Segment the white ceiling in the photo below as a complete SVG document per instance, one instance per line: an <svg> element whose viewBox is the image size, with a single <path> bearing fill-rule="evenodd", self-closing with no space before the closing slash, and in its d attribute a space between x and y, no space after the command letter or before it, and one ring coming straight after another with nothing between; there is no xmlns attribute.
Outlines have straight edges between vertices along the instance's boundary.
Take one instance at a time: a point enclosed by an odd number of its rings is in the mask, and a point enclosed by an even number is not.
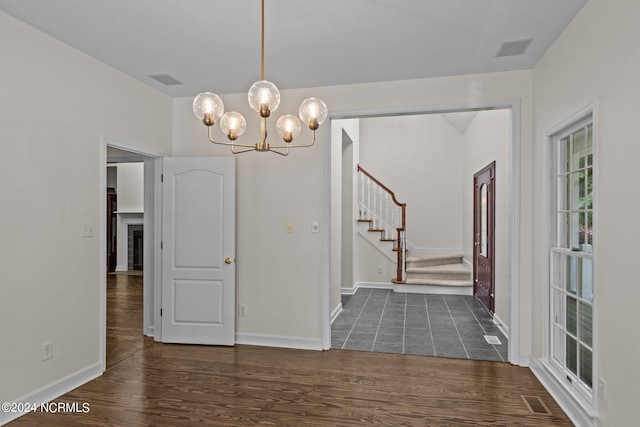
<svg viewBox="0 0 640 427"><path fill-rule="evenodd" d="M266 0L265 13L266 62L265 78L272 81L281 89L335 85L526 69L531 69L588 0ZM260 80L260 0L0 0L0 9L31 25L173 97L191 96L206 90L218 93L245 92L254 81ZM534 39L524 55L495 58L502 42ZM184 84L165 87L148 76L167 73Z"/></svg>

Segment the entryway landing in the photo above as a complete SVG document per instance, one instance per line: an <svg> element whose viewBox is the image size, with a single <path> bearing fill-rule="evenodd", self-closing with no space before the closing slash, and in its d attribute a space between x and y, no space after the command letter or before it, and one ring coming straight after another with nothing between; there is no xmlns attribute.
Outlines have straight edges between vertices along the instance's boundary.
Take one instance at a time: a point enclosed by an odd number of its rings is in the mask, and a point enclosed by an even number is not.
<svg viewBox="0 0 640 427"><path fill-rule="evenodd" d="M391 290L373 289L360 289L343 304L343 310L332 324L332 348L376 352L444 357L475 360L508 361L508 340L494 323L492 318L485 308L474 296L400 293Z"/></svg>

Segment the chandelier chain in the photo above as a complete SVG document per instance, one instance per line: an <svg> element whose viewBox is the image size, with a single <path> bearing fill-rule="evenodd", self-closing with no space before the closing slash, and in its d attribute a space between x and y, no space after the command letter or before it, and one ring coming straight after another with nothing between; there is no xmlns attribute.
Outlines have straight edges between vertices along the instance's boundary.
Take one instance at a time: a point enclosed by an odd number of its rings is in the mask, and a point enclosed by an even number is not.
<svg viewBox="0 0 640 427"><path fill-rule="evenodd" d="M264 76L265 72L264 73L265 65L264 67L265 61L265 35L264 37L265 32L264 28L265 24L264 1L265 0L262 0L261 24L261 80L264 80Z"/></svg>

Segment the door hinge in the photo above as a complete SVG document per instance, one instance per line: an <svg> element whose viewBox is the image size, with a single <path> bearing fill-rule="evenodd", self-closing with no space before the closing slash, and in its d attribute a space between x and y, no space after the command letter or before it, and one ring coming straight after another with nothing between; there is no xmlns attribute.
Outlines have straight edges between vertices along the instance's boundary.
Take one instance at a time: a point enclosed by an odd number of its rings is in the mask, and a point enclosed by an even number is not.
<svg viewBox="0 0 640 427"><path fill-rule="evenodd" d="M163 247L163 241L161 241L160 248L162 251Z"/></svg>
<svg viewBox="0 0 640 427"><path fill-rule="evenodd" d="M163 314L163 310L161 307L160 311L160 315L162 318Z"/></svg>
<svg viewBox="0 0 640 427"><path fill-rule="evenodd" d="M161 174L161 182L164 182L164 174Z"/></svg>

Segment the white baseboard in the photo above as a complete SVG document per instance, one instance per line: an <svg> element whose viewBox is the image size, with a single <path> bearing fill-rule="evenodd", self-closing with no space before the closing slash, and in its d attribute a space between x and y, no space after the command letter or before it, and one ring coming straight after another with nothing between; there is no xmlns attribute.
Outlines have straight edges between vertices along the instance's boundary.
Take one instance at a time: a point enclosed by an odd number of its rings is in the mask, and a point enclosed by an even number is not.
<svg viewBox="0 0 640 427"><path fill-rule="evenodd" d="M315 339L281 336L276 336L257 334L246 334L236 333L236 344L274 347L311 350L323 350L322 341L321 339Z"/></svg>
<svg viewBox="0 0 640 427"><path fill-rule="evenodd" d="M359 288L372 289L389 289L395 292L399 292L419 294L434 294L457 295L473 295L473 287L460 287L442 286L396 284L389 282L357 282L353 288L341 288L341 295L353 295Z"/></svg>
<svg viewBox="0 0 640 427"><path fill-rule="evenodd" d="M354 286L355 287L347 288L341 288L341 295L354 295L358 288Z"/></svg>
<svg viewBox="0 0 640 427"><path fill-rule="evenodd" d="M331 325L334 321L342 311L343 307L342 308L342 303L339 303L337 307L335 308L331 314L330 319L330 320Z"/></svg>
<svg viewBox="0 0 640 427"><path fill-rule="evenodd" d="M341 295L354 295L359 288L376 289L394 289L394 284L390 282L356 282L352 288L344 288L346 287L341 288Z"/></svg>
<svg viewBox="0 0 640 427"><path fill-rule="evenodd" d="M393 289L394 285L393 283L389 282L357 282L354 287L355 291L356 290L360 288L379 289Z"/></svg>
<svg viewBox="0 0 640 427"><path fill-rule="evenodd" d="M48 403L78 387L81 386L103 374L102 367L102 362L98 362L86 368L69 375L59 380L44 386L33 392L16 399L12 403L34 404L39 405L43 403ZM17 413L0 411L0 426L18 418L25 413Z"/></svg>
<svg viewBox="0 0 640 427"><path fill-rule="evenodd" d="M528 353L524 355L516 355L514 359L515 359L515 364L522 367L529 367L531 363L531 357Z"/></svg>
<svg viewBox="0 0 640 427"><path fill-rule="evenodd" d="M472 262L468 260L465 258L463 258L462 261L463 265L468 269L471 271L473 271L473 266Z"/></svg>
<svg viewBox="0 0 640 427"><path fill-rule="evenodd" d="M588 410L564 387L558 381L545 365L543 361L533 356L532 362L529 368L540 382L554 399L575 425L581 427L591 427L597 425L597 413L590 414Z"/></svg>
<svg viewBox="0 0 640 427"><path fill-rule="evenodd" d="M507 339L509 339L509 328L494 312L493 317L494 324L500 329L500 330Z"/></svg>
<svg viewBox="0 0 640 427"><path fill-rule="evenodd" d="M128 269L126 265L124 266L120 265L116 265L115 271L119 272L124 271L128 271Z"/></svg>

